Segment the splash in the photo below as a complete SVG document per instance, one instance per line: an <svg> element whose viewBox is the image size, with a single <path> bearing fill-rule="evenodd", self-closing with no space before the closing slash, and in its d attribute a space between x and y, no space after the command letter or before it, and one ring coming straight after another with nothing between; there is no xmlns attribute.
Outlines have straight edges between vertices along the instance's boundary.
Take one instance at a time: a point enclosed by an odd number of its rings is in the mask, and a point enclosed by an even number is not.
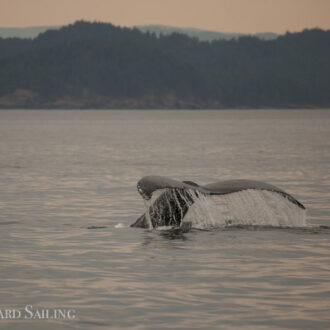
<svg viewBox="0 0 330 330"><path fill-rule="evenodd" d="M274 192L262 190L255 190L251 189L224 195L213 196L205 195L195 190L186 190L179 196L190 206L180 225L182 226L189 221L193 228L206 229L217 227L244 225L259 226L290 227L302 227L306 226L306 222L305 217L306 211L289 201L286 197ZM149 211L152 206L152 201L145 201L146 213L146 217L150 228L152 228L152 224ZM181 214L184 214L184 210L182 209L178 200L176 200ZM172 207L170 201L168 200L169 207Z"/></svg>
<svg viewBox="0 0 330 330"><path fill-rule="evenodd" d="M152 199L148 200L143 199L145 200L144 201L145 213L149 229L152 229L153 227L150 214L150 210L152 207L153 200Z"/></svg>
<svg viewBox="0 0 330 330"><path fill-rule="evenodd" d="M128 226L122 223L119 223L114 226L116 228L124 228L128 227Z"/></svg>

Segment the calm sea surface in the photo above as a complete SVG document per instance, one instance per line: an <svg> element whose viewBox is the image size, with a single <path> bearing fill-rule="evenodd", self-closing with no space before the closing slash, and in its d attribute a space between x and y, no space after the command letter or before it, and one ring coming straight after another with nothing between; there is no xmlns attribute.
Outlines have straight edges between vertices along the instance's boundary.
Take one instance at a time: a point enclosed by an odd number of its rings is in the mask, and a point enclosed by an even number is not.
<svg viewBox="0 0 330 330"><path fill-rule="evenodd" d="M140 111L0 111L0 311L16 309L22 312L21 319L0 318L0 328L17 329L166 329L328 329L330 325L330 110ZM203 184L225 179L246 178L272 183L291 193L307 207L307 227L292 229L256 227L217 229L207 231L193 230L186 234L174 236L162 231L153 231L127 227L144 212L144 204L136 189L136 183L143 175L163 175L182 180L190 180ZM75 318L51 320L39 317L42 309L48 309L52 317L55 309L74 310ZM25 307L33 309L34 319L24 319Z"/></svg>

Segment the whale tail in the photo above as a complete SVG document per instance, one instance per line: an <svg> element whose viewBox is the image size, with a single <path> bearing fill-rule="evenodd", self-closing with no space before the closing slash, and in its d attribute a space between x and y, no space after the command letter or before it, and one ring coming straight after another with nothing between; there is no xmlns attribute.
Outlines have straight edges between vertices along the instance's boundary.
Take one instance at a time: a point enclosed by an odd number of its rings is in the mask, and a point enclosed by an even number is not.
<svg viewBox="0 0 330 330"><path fill-rule="evenodd" d="M294 204L304 211L305 209L304 205L297 200L292 196L286 192L275 186L267 183L251 180L230 180L220 181L205 185L200 185L191 181L180 181L160 176L147 176L138 181L137 188L144 200L150 200L154 192L160 190L165 190L155 200L152 204L148 206L146 212L131 225L132 227L153 228L161 226L170 226L177 227L181 226L183 220L189 209L194 203L199 196L214 195L227 195L246 190L271 191L284 197L290 202Z"/></svg>

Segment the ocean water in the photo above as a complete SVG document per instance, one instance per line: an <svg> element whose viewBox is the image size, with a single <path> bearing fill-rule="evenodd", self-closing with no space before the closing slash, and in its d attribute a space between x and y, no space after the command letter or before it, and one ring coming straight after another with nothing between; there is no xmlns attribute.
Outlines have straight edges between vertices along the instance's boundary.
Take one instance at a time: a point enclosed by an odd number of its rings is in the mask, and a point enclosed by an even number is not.
<svg viewBox="0 0 330 330"><path fill-rule="evenodd" d="M0 329L219 329L325 329L330 327L330 110L307 110L149 111L44 111L20 110L0 111ZM194 229L186 233L175 233L165 230L148 230L128 227L144 212L144 203L136 189L136 183L142 177L150 174L167 176L181 180L190 180L202 184L228 179L242 178L265 181L280 187L291 194L307 207L305 227L234 226L202 230ZM16 314L5 315L6 310L16 310ZM58 309L65 314L56 318Z"/></svg>

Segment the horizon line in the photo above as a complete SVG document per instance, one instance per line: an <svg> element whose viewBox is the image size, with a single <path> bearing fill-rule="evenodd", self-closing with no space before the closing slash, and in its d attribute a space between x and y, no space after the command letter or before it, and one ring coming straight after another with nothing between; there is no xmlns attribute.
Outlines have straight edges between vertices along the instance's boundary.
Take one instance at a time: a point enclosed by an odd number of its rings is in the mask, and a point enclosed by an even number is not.
<svg viewBox="0 0 330 330"><path fill-rule="evenodd" d="M161 27L177 29L183 30L188 29L200 31L209 32L228 34L235 34L252 35L265 34L269 33L277 35L284 35L287 33L292 33L301 32L305 30L310 30L317 29L325 31L330 31L330 29L324 29L318 26L312 27L306 27L300 30L287 30L283 33L279 33L271 31L266 30L262 32L232 32L213 30L200 28L189 26L182 27L178 26L170 25L149 23L145 24L133 25L130 26L126 25L115 24L109 21L78 19L73 22L65 24L53 25L38 25L16 26L0 26L1 29L17 29L40 28L60 28L71 25L75 24L77 22L100 23L103 24L110 24L117 27L124 28L152 27Z"/></svg>

